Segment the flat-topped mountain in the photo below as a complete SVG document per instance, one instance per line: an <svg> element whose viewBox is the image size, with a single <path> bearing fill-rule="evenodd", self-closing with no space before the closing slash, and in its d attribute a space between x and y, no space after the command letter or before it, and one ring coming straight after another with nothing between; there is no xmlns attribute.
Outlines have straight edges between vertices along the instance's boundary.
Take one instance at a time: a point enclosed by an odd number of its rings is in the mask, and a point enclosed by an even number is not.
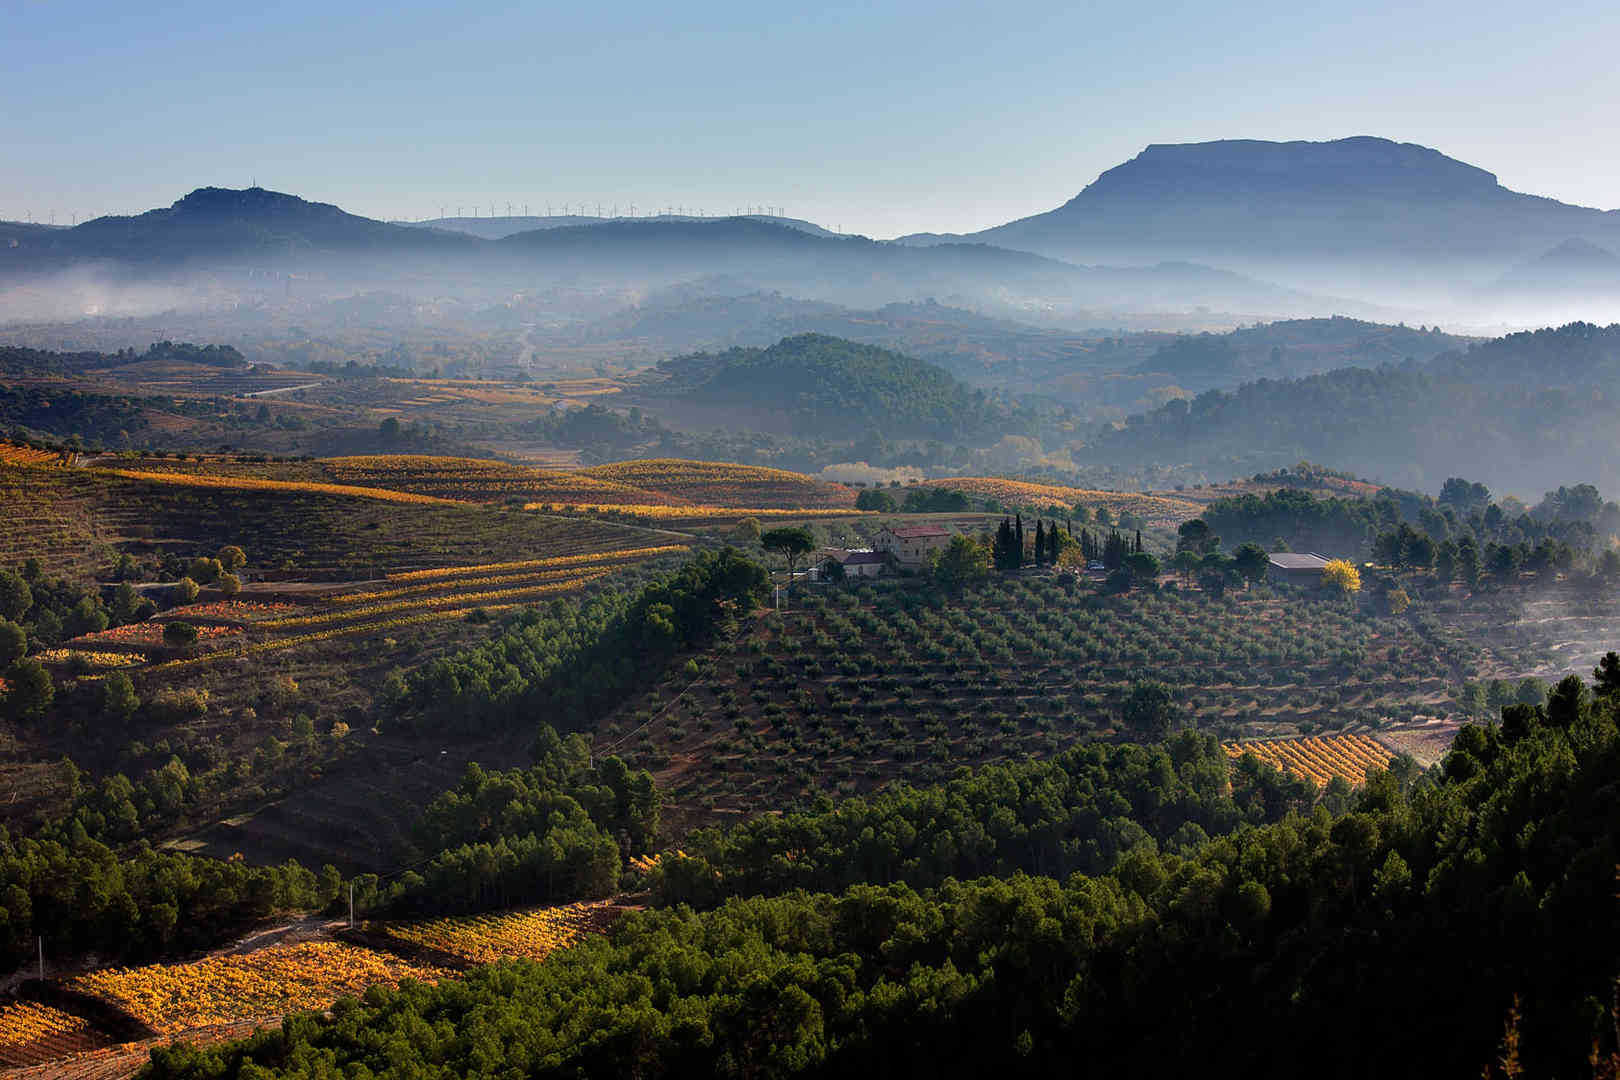
<svg viewBox="0 0 1620 1080"><path fill-rule="evenodd" d="M1428 273L1437 265L1455 266L1481 283L1571 237L1604 246L1620 244L1620 212L1595 210L1509 190L1492 173L1422 146L1367 136L1323 142L1274 142L1239 140L1149 146L1134 158L1107 171L1059 208L972 234L970 239L1070 260L1119 262L1188 259L1241 268L1273 278L1296 273L1313 288L1336 288L1365 297L1391 268ZM937 243L949 237L921 234L904 242Z"/></svg>

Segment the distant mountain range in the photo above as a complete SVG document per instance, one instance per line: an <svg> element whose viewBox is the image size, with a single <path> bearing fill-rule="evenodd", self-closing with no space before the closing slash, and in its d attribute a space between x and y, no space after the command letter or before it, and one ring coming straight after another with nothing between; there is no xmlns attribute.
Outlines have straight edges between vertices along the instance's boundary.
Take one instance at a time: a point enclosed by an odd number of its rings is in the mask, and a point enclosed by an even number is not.
<svg viewBox="0 0 1620 1080"><path fill-rule="evenodd" d="M1228 141L1150 146L1052 210L969 235L915 234L889 243L836 234L804 220L770 217L694 218L492 217L389 224L265 189L198 189L169 207L130 217L104 217L70 228L0 223L0 282L93 265L112 273L218 269L311 276L419 296L426 290L483 288L485 300L530 287L535 275L585 275L585 285L656 289L701 275L727 274L758 288L861 307L939 297L983 312L1051 325L1145 325L1131 318L1202 309L1231 316L1226 325L1259 317L1340 314L1379 319L1550 322L1620 317L1620 211L1601 211L1511 191L1482 169L1414 144L1359 137L1325 142Z"/></svg>
<svg viewBox="0 0 1620 1080"><path fill-rule="evenodd" d="M459 231L386 223L274 191L204 188L163 209L129 217L104 217L67 229L0 225L0 282L88 267L148 284L155 273L190 282L201 274L228 272L237 292L275 294L253 282L255 275L326 283L327 293L385 289L415 296L482 289L488 299L564 278L599 287L657 288L702 275L723 274L748 280L754 287L861 306L942 296L1009 311L1028 310L1059 318L1094 319L1100 312L1177 312L1203 308L1247 317L1315 312L1355 306L1207 267L1181 263L1141 268L1080 267L1038 255L979 243L918 246L881 242L755 217L712 219L623 219L580 225L557 224L487 239Z"/></svg>

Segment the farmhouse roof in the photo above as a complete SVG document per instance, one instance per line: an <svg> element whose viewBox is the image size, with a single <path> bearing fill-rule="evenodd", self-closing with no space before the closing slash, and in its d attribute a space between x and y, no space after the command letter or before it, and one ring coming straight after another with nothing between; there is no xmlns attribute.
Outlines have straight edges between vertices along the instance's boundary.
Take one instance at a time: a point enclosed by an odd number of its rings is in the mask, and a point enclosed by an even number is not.
<svg viewBox="0 0 1620 1080"><path fill-rule="evenodd" d="M847 552L840 560L844 566L855 566L873 564L882 564L886 561L885 556L874 551L861 550Z"/></svg>
<svg viewBox="0 0 1620 1080"><path fill-rule="evenodd" d="M918 539L945 536L949 535L948 531L941 526L933 525L922 525L897 528L893 528L886 530L899 539Z"/></svg>
<svg viewBox="0 0 1620 1080"><path fill-rule="evenodd" d="M1284 553L1271 553L1269 560L1271 565L1283 570L1322 570L1329 560L1326 556L1316 553Z"/></svg>

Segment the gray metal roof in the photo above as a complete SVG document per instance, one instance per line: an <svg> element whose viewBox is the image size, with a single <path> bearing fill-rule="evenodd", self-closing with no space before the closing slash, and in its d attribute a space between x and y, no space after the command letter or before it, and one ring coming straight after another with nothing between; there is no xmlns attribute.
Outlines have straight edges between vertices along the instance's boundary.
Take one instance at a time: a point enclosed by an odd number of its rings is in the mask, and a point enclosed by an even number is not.
<svg viewBox="0 0 1620 1080"><path fill-rule="evenodd" d="M1285 552L1269 554L1269 560L1271 565L1280 569L1293 570L1322 570L1329 561L1328 557L1315 553L1292 553Z"/></svg>

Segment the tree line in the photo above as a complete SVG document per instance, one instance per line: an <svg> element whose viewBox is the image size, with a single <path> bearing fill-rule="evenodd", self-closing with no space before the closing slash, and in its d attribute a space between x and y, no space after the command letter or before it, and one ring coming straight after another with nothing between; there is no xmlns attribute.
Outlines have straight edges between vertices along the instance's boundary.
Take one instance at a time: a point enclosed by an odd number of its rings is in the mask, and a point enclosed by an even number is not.
<svg viewBox="0 0 1620 1080"><path fill-rule="evenodd" d="M390 676L383 689L383 705L401 721L420 730L493 731L541 721L568 732L592 726L630 690L644 683L648 670L663 665L680 650L706 645L765 599L770 581L764 568L733 548L699 553L678 570L633 592L608 592L578 606L561 600L526 610L512 618L495 640L439 658L407 675Z"/></svg>

